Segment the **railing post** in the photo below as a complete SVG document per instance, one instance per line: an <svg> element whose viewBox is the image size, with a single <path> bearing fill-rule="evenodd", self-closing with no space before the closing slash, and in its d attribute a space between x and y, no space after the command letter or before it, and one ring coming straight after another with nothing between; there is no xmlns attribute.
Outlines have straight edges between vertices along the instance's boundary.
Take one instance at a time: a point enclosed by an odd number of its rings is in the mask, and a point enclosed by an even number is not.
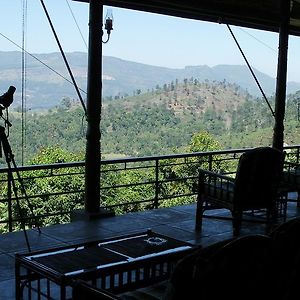
<svg viewBox="0 0 300 300"><path fill-rule="evenodd" d="M12 189L11 184L12 180L12 176L13 176L10 171L9 173L8 171L7 176L7 199L8 217L8 224L9 232L11 232L13 231L12 224L13 220L12 211Z"/></svg>
<svg viewBox="0 0 300 300"><path fill-rule="evenodd" d="M158 208L159 204L158 201L159 195L159 191L160 187L159 184L159 161L157 158L155 161L155 195L154 204L154 208Z"/></svg>
<svg viewBox="0 0 300 300"><path fill-rule="evenodd" d="M208 167L209 171L212 171L212 163L213 159L212 156L213 158L212 154L209 154L209 162L208 160L209 166L208 165L209 169Z"/></svg>

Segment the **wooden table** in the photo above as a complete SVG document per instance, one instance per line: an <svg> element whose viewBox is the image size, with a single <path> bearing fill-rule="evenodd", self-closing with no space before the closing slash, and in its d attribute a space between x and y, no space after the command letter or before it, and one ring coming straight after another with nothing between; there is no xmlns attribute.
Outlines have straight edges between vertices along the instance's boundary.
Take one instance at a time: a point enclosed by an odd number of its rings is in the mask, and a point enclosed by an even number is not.
<svg viewBox="0 0 300 300"><path fill-rule="evenodd" d="M72 291L72 282L79 279L87 282L95 287L117 293L137 288L161 281L169 278L175 263L182 257L190 252L194 248L191 244L158 234L150 230L141 233L117 237L116 238L92 242L23 254L16 254L15 258L16 264L16 299L58 299L60 300L71 299Z"/></svg>

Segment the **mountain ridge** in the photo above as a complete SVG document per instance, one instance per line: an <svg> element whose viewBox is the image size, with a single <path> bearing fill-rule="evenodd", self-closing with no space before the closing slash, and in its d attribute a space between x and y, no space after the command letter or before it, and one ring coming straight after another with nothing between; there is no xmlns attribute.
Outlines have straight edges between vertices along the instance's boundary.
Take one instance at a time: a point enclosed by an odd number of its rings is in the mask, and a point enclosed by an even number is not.
<svg viewBox="0 0 300 300"><path fill-rule="evenodd" d="M103 96L124 96L134 94L137 90L145 92L176 80L182 81L192 77L200 81L225 81L236 84L247 91L255 97L261 97L260 92L246 65L218 65L211 67L205 65L191 66L187 66L183 68L171 68L151 65L129 61L123 59L110 56L103 56ZM26 94L29 108L34 109L51 108L59 104L62 99L68 97L72 99L77 98L74 87L65 79L69 79L69 75L62 59L61 54L57 52L42 54L33 54L36 58L56 71L51 70L30 55L26 55L26 72L27 76L26 83ZM10 85L16 86L17 90L15 97L14 107L21 104L21 85L22 65L21 52L17 51L0 51L0 88L4 93ZM81 52L70 52L66 54L78 86L83 90L86 90L87 68L87 53ZM263 88L266 95L272 95L275 91L275 78L254 69L254 71ZM300 83L296 82L290 82L287 86L287 93L293 93L300 89ZM82 97L87 97L83 92Z"/></svg>

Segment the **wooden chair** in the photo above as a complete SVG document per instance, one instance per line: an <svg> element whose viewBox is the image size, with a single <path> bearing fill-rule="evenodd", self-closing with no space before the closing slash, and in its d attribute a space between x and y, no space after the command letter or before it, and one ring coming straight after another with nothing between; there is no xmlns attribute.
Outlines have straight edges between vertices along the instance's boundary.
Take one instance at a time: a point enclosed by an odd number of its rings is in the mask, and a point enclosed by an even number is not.
<svg viewBox="0 0 300 300"><path fill-rule="evenodd" d="M179 300L184 299L195 300L199 299L203 300L226 299L237 300L241 299L245 300L256 299L262 300L269 299L279 299L274 297L276 290L274 287L274 277L276 280L275 265L273 264L271 252L272 242L271 238L265 235L245 235L247 236L237 237L229 241L224 241L204 248L194 254L181 260L175 268L168 285L164 300Z"/></svg>
<svg viewBox="0 0 300 300"><path fill-rule="evenodd" d="M289 300L300 298L299 284L300 268L300 217L295 217L285 222L280 224L271 231L269 235L272 239L273 243L273 255L274 265L276 266L278 282L277 289L277 295L281 295L283 297L279 299Z"/></svg>
<svg viewBox="0 0 300 300"><path fill-rule="evenodd" d="M242 219L243 212L248 211L252 211L266 209L266 222L270 223L272 217L276 217L276 199L278 195L278 187L282 175L284 158L285 154L271 147L260 147L247 151L241 155L236 173L235 178L201 169L199 171L198 194L197 200L196 223L196 229L201 231L202 225L202 218L205 210L213 208L224 208L230 210L232 215L233 232L234 236L239 235Z"/></svg>

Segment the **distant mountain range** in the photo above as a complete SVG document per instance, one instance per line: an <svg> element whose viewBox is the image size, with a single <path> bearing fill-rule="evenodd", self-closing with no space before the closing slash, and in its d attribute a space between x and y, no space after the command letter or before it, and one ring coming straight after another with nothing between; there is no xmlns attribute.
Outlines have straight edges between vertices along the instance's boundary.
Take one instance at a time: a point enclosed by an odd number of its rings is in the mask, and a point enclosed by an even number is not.
<svg viewBox="0 0 300 300"><path fill-rule="evenodd" d="M182 81L186 78L190 80L191 76L199 81L226 81L230 83L235 83L247 91L254 96L261 97L259 90L247 67L242 65L218 65L213 67L209 67L205 65L197 66L187 66L182 69L176 69L154 66L128 61L113 57L107 56L103 56L103 96L131 95L138 90L144 91L155 89L157 85L162 86L176 80ZM64 97L77 98L74 87L65 79L70 79L60 53L51 53L49 54L33 54L37 59L27 55L26 58L26 85L27 107L33 109L41 109L55 107ZM14 106L20 105L21 101L22 58L21 53L16 51L10 52L6 52L0 51L0 93L5 92L10 85L16 86L17 90L15 97ZM66 54L75 78L78 85L82 90L86 90L87 63L87 54L80 52L74 52ZM254 69L254 71L262 87L267 95L272 95L275 91L275 79L259 71ZM293 93L300 90L300 82L289 82L287 89L288 93ZM82 96L85 100L86 96L83 92ZM51 69L47 68L45 65L49 66Z"/></svg>

